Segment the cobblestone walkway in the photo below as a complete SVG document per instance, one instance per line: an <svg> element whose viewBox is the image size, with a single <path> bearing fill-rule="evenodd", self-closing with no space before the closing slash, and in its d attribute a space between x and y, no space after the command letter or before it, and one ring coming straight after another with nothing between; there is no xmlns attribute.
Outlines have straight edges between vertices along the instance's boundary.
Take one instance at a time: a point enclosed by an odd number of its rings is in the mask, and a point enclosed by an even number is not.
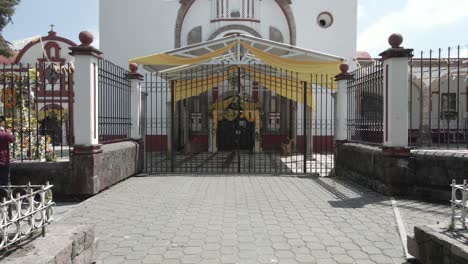
<svg viewBox="0 0 468 264"><path fill-rule="evenodd" d="M100 239L98 260L102 263L337 263L406 263L391 203L388 198L352 184L328 178L222 176L216 177L160 177L132 178L85 202L65 215L61 221L80 223L96 223L96 236ZM443 212L435 215L426 204L403 200L402 216L411 220L406 224L408 231L415 224L426 224L426 214L431 216L431 221L448 220ZM447 208L441 206L438 210L443 211Z"/></svg>

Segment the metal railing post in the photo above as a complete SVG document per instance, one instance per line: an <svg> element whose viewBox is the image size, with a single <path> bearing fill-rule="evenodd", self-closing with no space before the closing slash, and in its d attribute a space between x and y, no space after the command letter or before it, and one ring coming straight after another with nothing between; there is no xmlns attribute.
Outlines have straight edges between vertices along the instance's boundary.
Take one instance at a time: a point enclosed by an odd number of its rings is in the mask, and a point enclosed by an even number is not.
<svg viewBox="0 0 468 264"><path fill-rule="evenodd" d="M464 180L462 188L462 212L461 214L462 228L466 229L466 225L467 207L466 203L467 201L467 194L468 190L467 185L467 180Z"/></svg>
<svg viewBox="0 0 468 264"><path fill-rule="evenodd" d="M171 172L175 172L175 128L174 130L175 124L175 110L176 106L175 97L175 82L173 79L171 82L170 92L171 94L171 107L170 111L171 125L170 129L171 137L170 156L171 154Z"/></svg>
<svg viewBox="0 0 468 264"><path fill-rule="evenodd" d="M456 185L456 181L454 180L452 180L452 185L451 183L452 191L451 208L451 227L454 228L455 228L455 217L456 199L456 189L457 191Z"/></svg>
<svg viewBox="0 0 468 264"><path fill-rule="evenodd" d="M307 132L308 134L307 127L307 82L303 82L304 106L303 109L303 128L304 140L303 145L304 143L303 164L303 173L306 174L307 172L307 159L308 141L308 137Z"/></svg>

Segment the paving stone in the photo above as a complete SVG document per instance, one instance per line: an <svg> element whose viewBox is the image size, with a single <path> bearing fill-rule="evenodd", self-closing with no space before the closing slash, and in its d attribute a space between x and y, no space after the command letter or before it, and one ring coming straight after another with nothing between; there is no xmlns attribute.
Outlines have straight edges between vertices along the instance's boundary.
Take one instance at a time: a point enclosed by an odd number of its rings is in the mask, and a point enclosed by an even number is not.
<svg viewBox="0 0 468 264"><path fill-rule="evenodd" d="M295 258L295 254L291 251L283 250L278 250L280 251L276 251L275 254L279 259L288 259Z"/></svg>
<svg viewBox="0 0 468 264"><path fill-rule="evenodd" d="M114 186L78 206L61 220L71 223L96 223L96 235L101 241L97 260L103 263L124 263L128 262L153 263L327 263L404 263L404 255L391 203L388 198L351 183L334 178L302 178L283 176L260 177L252 176L215 176L206 177L198 175L197 177L179 176L132 178ZM450 208L445 206L400 199L396 201L409 234L416 224L428 224L449 219Z"/></svg>
<svg viewBox="0 0 468 264"><path fill-rule="evenodd" d="M317 260L314 257L308 254L297 254L296 256L296 260L301 263L313 263Z"/></svg>

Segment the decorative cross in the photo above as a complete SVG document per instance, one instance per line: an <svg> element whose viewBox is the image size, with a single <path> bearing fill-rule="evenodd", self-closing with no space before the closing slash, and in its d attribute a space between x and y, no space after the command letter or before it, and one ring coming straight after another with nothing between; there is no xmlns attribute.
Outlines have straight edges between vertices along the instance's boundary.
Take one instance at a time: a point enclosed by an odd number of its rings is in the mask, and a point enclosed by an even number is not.
<svg viewBox="0 0 468 264"><path fill-rule="evenodd" d="M54 30L55 25L53 24L51 24L50 26L51 28L52 33Z"/></svg>

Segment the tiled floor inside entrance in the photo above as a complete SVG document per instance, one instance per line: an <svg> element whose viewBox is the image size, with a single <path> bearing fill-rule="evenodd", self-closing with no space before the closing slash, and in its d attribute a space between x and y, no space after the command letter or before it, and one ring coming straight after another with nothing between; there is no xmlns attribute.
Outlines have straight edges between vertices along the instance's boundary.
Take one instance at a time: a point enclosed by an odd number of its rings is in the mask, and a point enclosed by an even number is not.
<svg viewBox="0 0 468 264"><path fill-rule="evenodd" d="M281 174L300 174L304 172L304 154L299 154L282 155L278 153L259 153L237 152L217 152L215 153L204 152L196 154L184 155L180 154L174 155L174 172L179 173L244 173ZM334 165L333 160L334 156L330 154L313 154L306 157L306 165L307 173L315 173L323 177L328 176L332 170ZM145 158L147 169L149 174L171 172L171 156L166 153L159 153L154 152L147 153Z"/></svg>

